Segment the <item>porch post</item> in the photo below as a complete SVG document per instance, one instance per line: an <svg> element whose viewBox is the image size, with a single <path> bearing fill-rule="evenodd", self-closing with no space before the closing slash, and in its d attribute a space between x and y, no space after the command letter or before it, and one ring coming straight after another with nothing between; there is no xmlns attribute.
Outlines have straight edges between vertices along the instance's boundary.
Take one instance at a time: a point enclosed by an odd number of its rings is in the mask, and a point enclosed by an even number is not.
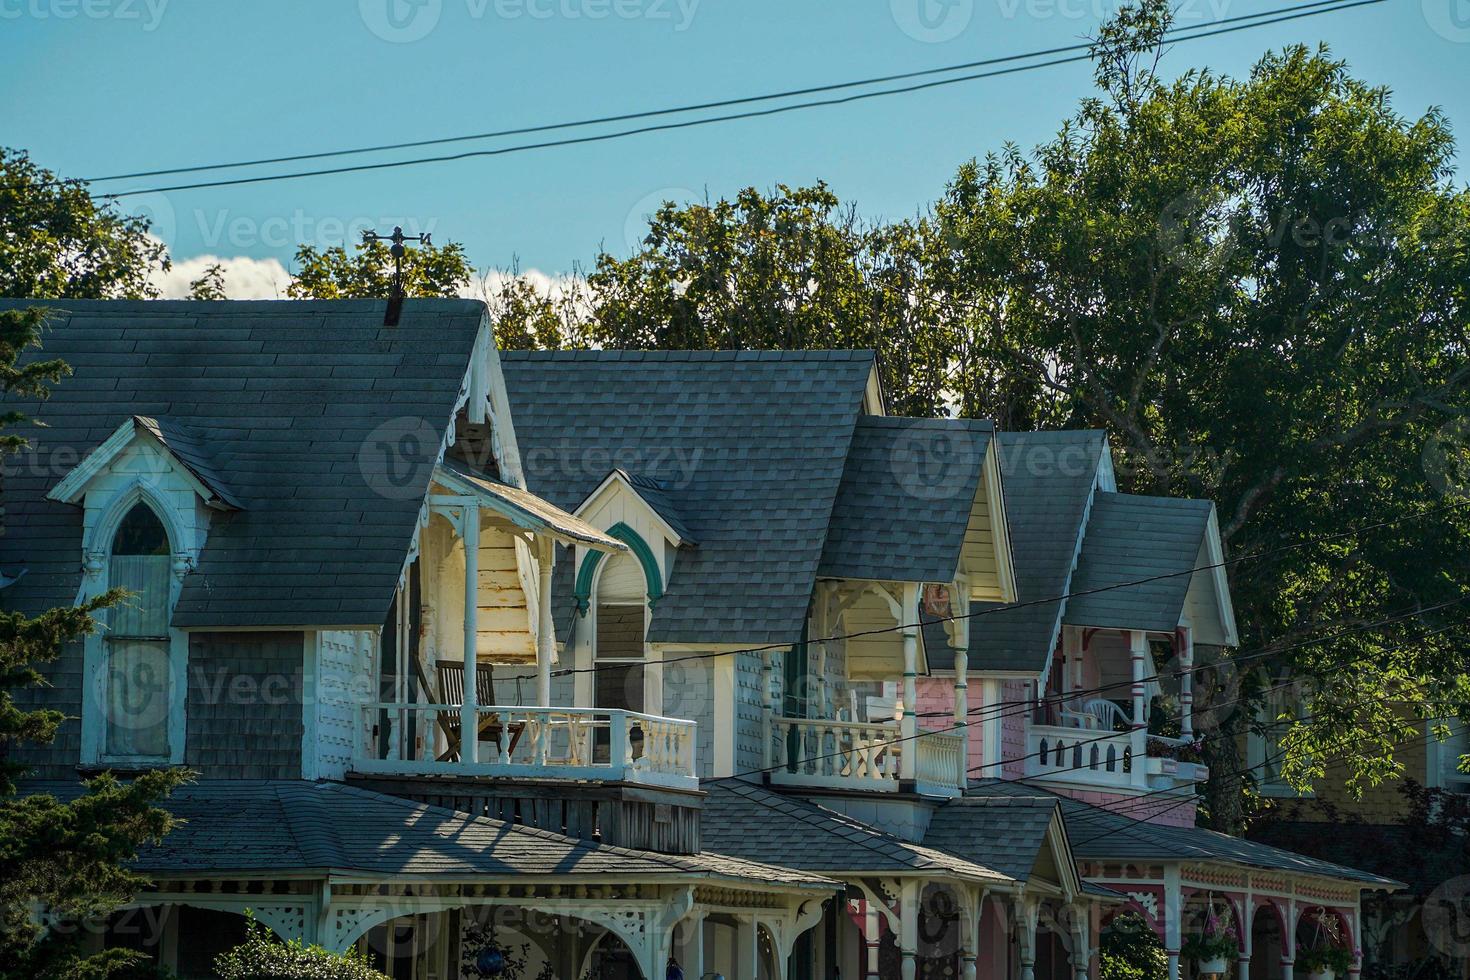
<svg viewBox="0 0 1470 980"><path fill-rule="evenodd" d="M1193 698L1192 685L1194 656L1192 628L1185 626L1178 631L1180 664L1180 690L1181 732L1182 738L1189 739L1193 737Z"/></svg>
<svg viewBox="0 0 1470 980"><path fill-rule="evenodd" d="M551 707L551 667L555 652L554 620L552 613L552 580L555 543L551 539L538 539L538 623L537 646L537 705L543 707Z"/></svg>
<svg viewBox="0 0 1470 980"><path fill-rule="evenodd" d="M901 970L902 980L915 980L917 973L918 924L920 895L923 886L921 881L913 879L905 879L901 885L900 898L900 924L899 947L901 955Z"/></svg>
<svg viewBox="0 0 1470 980"><path fill-rule="evenodd" d="M879 963L881 936L881 923L879 911L870 899L864 903L865 914L862 932L863 944L863 962L861 966L865 980L881 980L879 973Z"/></svg>
<svg viewBox="0 0 1470 980"><path fill-rule="evenodd" d="M900 613L903 639L903 681L902 685L903 713L901 721L900 736L903 740L900 756L900 781L913 781L916 776L916 764L919 748L917 742L917 689L916 685L918 645L918 599L920 587L918 583L904 583Z"/></svg>
<svg viewBox="0 0 1470 980"><path fill-rule="evenodd" d="M1164 936L1163 943L1167 959L1169 980L1179 980L1180 972L1180 954L1182 935L1182 885L1179 865L1167 865L1164 870L1164 898L1162 911Z"/></svg>
<svg viewBox="0 0 1470 980"><path fill-rule="evenodd" d="M981 681L982 699L981 713L982 749L982 777L1002 778L1002 745L1004 717L1001 707L1003 684L1002 680L986 677Z"/></svg>
<svg viewBox="0 0 1470 980"><path fill-rule="evenodd" d="M1131 692L1132 698L1132 714L1130 732L1130 740L1132 759L1132 780L1135 786L1147 786L1147 700L1145 694L1145 664L1150 660L1147 634L1140 630L1129 631L1132 678ZM1173 967L1177 974L1177 961Z"/></svg>
<svg viewBox="0 0 1470 980"><path fill-rule="evenodd" d="M956 651L954 661L955 683L954 725L956 734L960 736L959 781L958 787L962 792L966 789L969 775L968 694L968 656L970 632L968 615L969 611L968 589L961 589L957 583L950 589L954 599L951 605L952 614L956 615Z"/></svg>
<svg viewBox="0 0 1470 980"><path fill-rule="evenodd" d="M1038 925L1039 905L1027 899L1023 893L1017 895L1015 906L1019 958L1020 962L1020 980L1035 980L1036 937Z"/></svg>
<svg viewBox="0 0 1470 980"><path fill-rule="evenodd" d="M768 772L773 768L773 720L775 713L775 702L772 651L766 650L761 652L762 662L762 743L761 766Z"/></svg>
<svg viewBox="0 0 1470 980"><path fill-rule="evenodd" d="M968 891L968 899L962 908L963 919L961 980L977 980L977 964L984 905L987 898L987 892L979 888Z"/></svg>
<svg viewBox="0 0 1470 980"><path fill-rule="evenodd" d="M1294 954L1291 956L1283 956L1281 960L1282 980L1294 980Z"/></svg>
<svg viewBox="0 0 1470 980"><path fill-rule="evenodd" d="M1075 980L1088 980L1090 956L1089 906L1085 902L1072 906L1072 947L1069 959Z"/></svg>
<svg viewBox="0 0 1470 980"><path fill-rule="evenodd" d="M752 915L737 917L735 953L735 975L728 980L757 980L759 973L759 934L756 919Z"/></svg>
<svg viewBox="0 0 1470 980"><path fill-rule="evenodd" d="M464 665L464 678L461 714L460 757L462 761L473 764L478 762L478 666L477 662L478 564L480 521L478 502L471 501L465 503L461 510L461 536L465 552Z"/></svg>
<svg viewBox="0 0 1470 980"><path fill-rule="evenodd" d="M1250 963L1253 950L1252 928L1254 915L1253 897L1248 891L1242 898L1240 904L1240 921L1238 925L1241 943L1237 966L1237 980L1250 980Z"/></svg>
<svg viewBox="0 0 1470 980"><path fill-rule="evenodd" d="M704 924L707 913L700 911L694 911L679 923L678 932L682 941L678 944L678 960L687 978L700 978L705 974L704 955Z"/></svg>

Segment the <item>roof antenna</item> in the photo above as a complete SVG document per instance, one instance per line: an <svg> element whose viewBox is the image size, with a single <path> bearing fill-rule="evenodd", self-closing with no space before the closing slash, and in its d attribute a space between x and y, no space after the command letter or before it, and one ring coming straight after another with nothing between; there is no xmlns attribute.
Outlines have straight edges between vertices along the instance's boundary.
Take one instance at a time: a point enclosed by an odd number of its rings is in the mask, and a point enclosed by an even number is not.
<svg viewBox="0 0 1470 980"><path fill-rule="evenodd" d="M402 261L406 252L405 243L412 241L427 247L432 247L431 234L408 236L403 233L401 226L395 226L392 234L387 236L377 234L375 230L364 230L362 234L364 244L374 241L391 241L390 254L394 260L394 271L384 319L384 326L398 326L404 299Z"/></svg>

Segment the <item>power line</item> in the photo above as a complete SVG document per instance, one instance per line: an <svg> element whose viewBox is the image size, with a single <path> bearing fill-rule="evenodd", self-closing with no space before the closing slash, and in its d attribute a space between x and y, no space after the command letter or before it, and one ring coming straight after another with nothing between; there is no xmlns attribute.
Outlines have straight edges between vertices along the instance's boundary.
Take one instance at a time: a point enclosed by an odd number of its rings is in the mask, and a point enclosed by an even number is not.
<svg viewBox="0 0 1470 980"><path fill-rule="evenodd" d="M1018 61L1092 49L1093 41L931 68L748 96L611 115L477 133L255 159L131 172L83 179L89 183L240 168L426 147L525 135L724 108L946 74ZM1257 20L1284 13L1300 14L1310 9L1337 6L1343 0L1315 0L1308 3L1216 20L1210 24L1173 28L1164 35L1165 39L1214 26Z"/></svg>
<svg viewBox="0 0 1470 980"><path fill-rule="evenodd" d="M655 132L672 131L733 121L766 117L807 109L832 107L865 100L915 92L956 84L1089 60L1089 53L897 87L775 107L637 127L614 132L397 161L388 161L278 174L189 183L122 191L99 195L103 199L113 200L134 195L253 184L283 180L364 172L511 154L536 150L597 143ZM1386 0L1350 0L1335 4L1173 38L1174 43L1197 40L1264 26L1381 3Z"/></svg>

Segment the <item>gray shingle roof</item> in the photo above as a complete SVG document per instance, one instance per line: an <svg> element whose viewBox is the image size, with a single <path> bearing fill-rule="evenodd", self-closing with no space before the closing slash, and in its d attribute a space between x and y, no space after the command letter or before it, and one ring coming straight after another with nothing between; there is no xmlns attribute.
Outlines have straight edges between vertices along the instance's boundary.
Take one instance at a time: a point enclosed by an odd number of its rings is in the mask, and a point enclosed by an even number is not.
<svg viewBox="0 0 1470 980"><path fill-rule="evenodd" d="M882 417L862 417L855 427L818 574L839 578L943 583L952 581L959 564L964 537L987 452L993 437L993 425L987 421Z"/></svg>
<svg viewBox="0 0 1470 980"><path fill-rule="evenodd" d="M241 506L214 465L207 444L208 434L170 419L160 420L142 416L133 416L134 424L150 434L202 483L212 491L219 503L238 510Z"/></svg>
<svg viewBox="0 0 1470 980"><path fill-rule="evenodd" d="M1074 854L1079 858L1097 860L1210 861L1360 882L1371 887L1401 887L1400 883L1367 872L1313 858L1290 851L1196 827L1176 827L1144 822L1024 782L989 779L972 783L967 795L1059 800Z"/></svg>
<svg viewBox="0 0 1470 980"><path fill-rule="evenodd" d="M1124 628L1172 632L1178 625L1199 552L1214 506L1208 501L1099 492L1094 500L1078 565L1070 586L1073 594L1105 589L1091 594L1078 594L1069 600L1062 618L1068 625Z"/></svg>
<svg viewBox="0 0 1470 980"><path fill-rule="evenodd" d="M482 500L510 519L518 526L554 535L558 538L592 545L614 551L626 551L626 545L583 520L521 489L475 472L464 463L447 459L436 472L449 480L460 480L465 490L475 493Z"/></svg>
<svg viewBox="0 0 1470 980"><path fill-rule="evenodd" d="M679 552L667 590L652 613L648 638L654 642L780 643L793 641L800 634L849 444L874 360L870 352L727 352L591 351L587 352L502 352L502 361L529 490L570 511L580 504L616 464L662 484L677 502L679 515L700 545ZM567 636L572 605L570 562L558 561L554 583L559 636Z"/></svg>
<svg viewBox="0 0 1470 980"><path fill-rule="evenodd" d="M918 872L954 875L970 879L1003 882L1009 877L996 869L923 844L909 842L806 800L782 795L747 782L727 779L704 782L701 788L709 792L703 806L701 831L704 844L716 850L751 860L822 873L875 872Z"/></svg>
<svg viewBox="0 0 1470 980"><path fill-rule="evenodd" d="M682 540L683 545L697 545L697 541L683 519L671 488L662 482L639 474L631 473L625 470L617 470L620 474L658 516L663 519Z"/></svg>
<svg viewBox="0 0 1470 980"><path fill-rule="evenodd" d="M143 849L134 867L143 873L320 871L433 876L594 875L611 878L645 878L649 876L683 876L745 880L826 889L830 883L816 875L713 853L672 855L606 846L482 817L477 817L332 782L213 780L181 787L163 806L185 821L158 845ZM81 791L77 782L25 784L24 793L48 793L62 799L75 798Z"/></svg>
<svg viewBox="0 0 1470 980"><path fill-rule="evenodd" d="M1056 640L1061 602L1046 600L1066 593L1087 507L1106 443L1105 433L1093 430L999 433L996 438L999 450L1019 604L1013 607L977 603L972 606L970 657L970 670L1037 672L1043 668ZM930 622L925 629L925 642L931 669L953 669L953 652L941 624Z"/></svg>
<svg viewBox="0 0 1470 980"><path fill-rule="evenodd" d="M934 812L924 837L924 844L991 867L1015 879L1024 880L1029 877L1047 840L1047 834L1052 822L1058 816L1059 804L1055 799L1027 798L964 797L946 802Z"/></svg>
<svg viewBox="0 0 1470 980"><path fill-rule="evenodd" d="M442 433L447 427L485 310L482 303L457 300L409 300L398 327L384 327L382 301L210 302L46 301L55 312L38 357L61 357L74 369L44 405L16 404L50 425L26 431L36 448L6 467L7 534L0 538L0 567L28 567L30 574L4 593L7 604L31 609L73 602L79 585L81 511L43 499L47 490L131 415L154 418L167 441L204 463L241 504L238 511L215 514L199 567L185 579L173 622L179 627L380 626L389 606ZM4 300L0 308L25 307L35 302Z"/></svg>

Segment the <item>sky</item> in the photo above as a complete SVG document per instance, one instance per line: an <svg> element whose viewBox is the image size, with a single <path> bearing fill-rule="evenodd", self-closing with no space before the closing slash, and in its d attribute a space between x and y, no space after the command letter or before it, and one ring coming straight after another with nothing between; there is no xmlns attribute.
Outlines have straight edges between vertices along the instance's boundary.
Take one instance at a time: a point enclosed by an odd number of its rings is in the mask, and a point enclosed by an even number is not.
<svg viewBox="0 0 1470 980"><path fill-rule="evenodd" d="M1094 32L1118 0L163 0L0 0L0 142L63 176L80 178L508 129L743 96L941 66L1076 43ZM436 243L458 241L479 270L518 270L550 280L591 263L599 249L626 256L659 202L731 196L741 188L824 182L871 220L912 216L937 198L960 163L1013 142L1027 149L1049 138L1092 90L1090 65L1072 64L839 106L588 144L371 172L124 197L123 207L149 216L177 265L164 290L175 295L209 262L223 259L231 297L282 295L297 244L336 245L365 227L432 233ZM1175 45L1163 63L1166 76L1201 67L1240 76L1268 49L1324 42L1364 80L1391 88L1395 109L1411 117L1438 105L1458 134L1470 130L1470 0L1387 0L1381 4ZM1283 0L1179 0L1178 25L1191 26L1287 6ZM546 139L535 135L429 149L441 153ZM148 178L95 184L96 193L161 186ZM401 159L427 151L405 151L372 158Z"/></svg>

